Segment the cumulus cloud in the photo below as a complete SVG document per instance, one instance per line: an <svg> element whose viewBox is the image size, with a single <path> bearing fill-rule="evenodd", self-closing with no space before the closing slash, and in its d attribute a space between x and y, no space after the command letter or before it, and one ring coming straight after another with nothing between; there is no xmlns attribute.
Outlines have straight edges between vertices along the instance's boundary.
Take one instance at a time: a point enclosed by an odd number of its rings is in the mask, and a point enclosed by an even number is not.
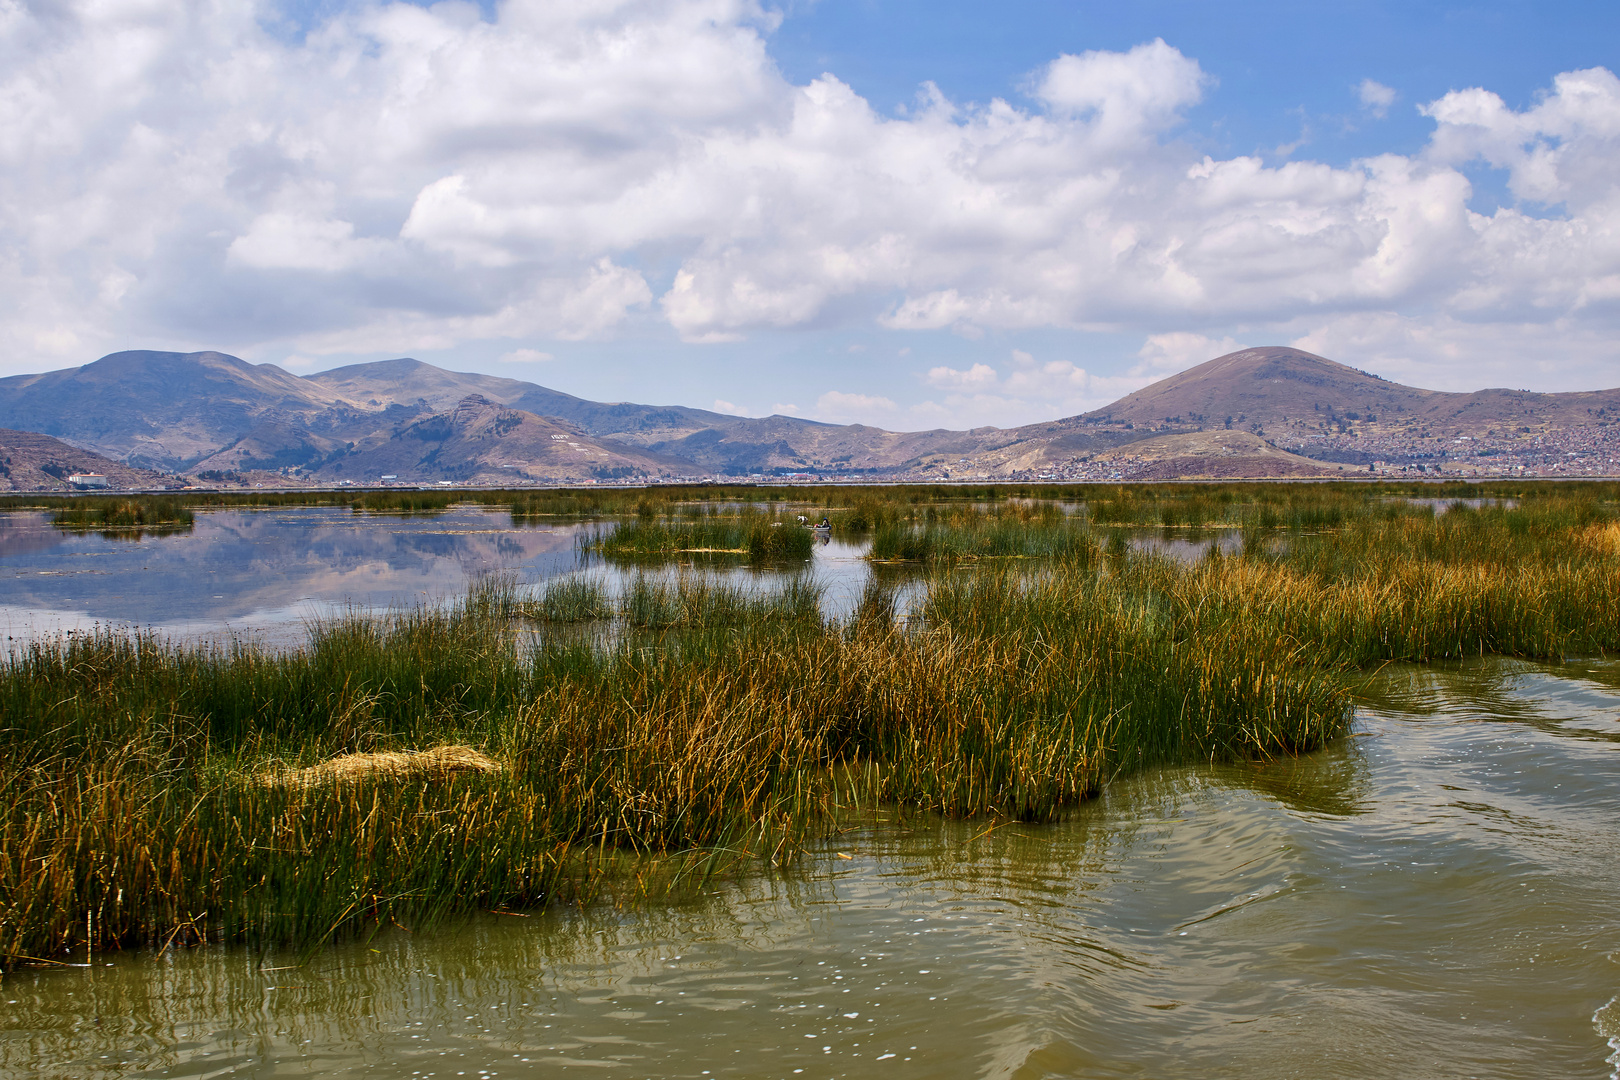
<svg viewBox="0 0 1620 1080"><path fill-rule="evenodd" d="M814 415L817 419L835 423L859 423L877 426L892 425L899 412L896 402L886 397L835 391L819 395ZM776 411L786 412L782 406L777 406Z"/></svg>
<svg viewBox="0 0 1620 1080"><path fill-rule="evenodd" d="M1390 107L1398 96L1395 90L1370 78L1365 78L1357 88L1358 97L1364 109L1377 118L1381 119L1387 116Z"/></svg>
<svg viewBox="0 0 1620 1080"><path fill-rule="evenodd" d="M1563 377L1602 380L1620 304L1620 80L1604 68L1558 74L1532 106L1515 110L1486 88L1459 90L1421 106L1435 130L1420 154L1382 154L1346 165L1205 156L1179 137L1184 115L1218 85L1196 60L1164 41L1055 57L1029 76L1022 100L955 103L930 86L906 116L883 116L832 72L799 86L784 79L767 51L777 17L750 0L504 0L487 19L471 4L364 3L341 8L295 41L267 31L281 18L267 0L231 5L64 3L0 8L0 342L16 371L56 365L127 344L290 349L306 356L452 348L470 343L594 339L660 322L694 344L840 324L984 336L1027 329L1140 334L1149 344L1127 381L1152 377L1229 338L1380 342L1391 361L1459 372L1488 369L1538 334L1568 343ZM995 402L1089 401L1113 390L1069 359L931 368L922 383L948 400ZM1505 172L1517 205L1478 214L1465 170L1479 163ZM905 419L903 407L831 393L815 415ZM1368 79L1356 91L1374 115L1392 107L1395 91Z"/></svg>
<svg viewBox="0 0 1620 1080"><path fill-rule="evenodd" d="M1102 376L1065 359L1039 360L1026 351L1014 349L999 369L981 361L964 370L941 365L930 368L923 377L927 387L944 393L908 409L909 427L938 426L964 428L984 425L1017 426L1094 410L1161 377L1165 373L1146 371L1140 365L1124 375ZM1200 357L1192 363L1212 358L1213 354Z"/></svg>
<svg viewBox="0 0 1620 1080"><path fill-rule="evenodd" d="M530 348L521 348L506 352L498 357L498 362L513 364L529 364L550 362L555 359L553 354L543 351Z"/></svg>
<svg viewBox="0 0 1620 1080"><path fill-rule="evenodd" d="M1217 339L1198 333L1178 331L1150 335L1138 353L1140 363L1131 370L1134 375L1156 374L1168 376L1209 360L1248 347L1228 336Z"/></svg>

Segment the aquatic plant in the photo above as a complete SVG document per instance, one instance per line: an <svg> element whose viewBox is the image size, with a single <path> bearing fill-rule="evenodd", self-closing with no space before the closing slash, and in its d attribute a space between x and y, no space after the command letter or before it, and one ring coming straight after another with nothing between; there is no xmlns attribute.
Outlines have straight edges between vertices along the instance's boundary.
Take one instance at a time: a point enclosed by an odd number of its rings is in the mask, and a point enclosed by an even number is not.
<svg viewBox="0 0 1620 1080"><path fill-rule="evenodd" d="M613 609L606 584L598 579L578 576L568 576L550 579L538 588L532 600L525 605L526 612L533 617L549 622L564 623L592 621L611 617Z"/></svg>
<svg viewBox="0 0 1620 1080"><path fill-rule="evenodd" d="M1356 667L1493 652L1545 657L1620 649L1620 485L1524 485L1460 488L1440 505L1410 500L1432 489L1238 484L1096 491L1078 512L999 498L964 504L927 489L873 492L874 548L917 560L927 573L905 622L898 620L892 568L879 570L848 620L823 618L818 584L799 575L772 591L689 572L642 572L614 596L593 577L565 578L526 595L510 578L484 579L457 605L324 621L297 651L185 646L110 630L18 647L0 669L0 962L61 961L65 949L223 938L310 943L395 921L418 928L450 911L591 896L608 874L636 874L645 857L791 859L803 841L868 808L1044 819L1091 795L1116 773L1159 762L1260 757L1309 751L1344 729ZM776 503L743 507L641 496L618 529L747 548L744 526L806 536ZM1128 526L1191 527L1243 529L1242 551L1185 564L1131 549ZM340 768L443 748L463 747L488 769ZM607 618L611 632L580 634L546 624Z"/></svg>
<svg viewBox="0 0 1620 1080"><path fill-rule="evenodd" d="M912 634L868 613L841 627L821 619L813 581L761 595L694 578L636 582L622 600L626 631L606 643L545 635L526 653L508 627L523 601L498 579L455 608L340 619L317 627L307 648L288 654L181 646L108 632L27 647L0 668L0 796L0 957L59 959L63 949L219 937L311 942L392 919L414 926L449 911L588 893L607 854L725 850L784 860L853 799L949 813L1046 817L1092 792L1115 770L1167 759L1286 752L1317 745L1345 722L1344 691L1321 672L1247 668L1258 653L1230 654L1166 639L1149 611L1095 591L1072 604L1069 628L1008 633L991 617L956 617ZM265 784L265 774L310 769L339 756L407 751L451 744L474 748L500 771L398 776L371 772L329 784Z"/></svg>
<svg viewBox="0 0 1620 1080"><path fill-rule="evenodd" d="M1098 545L1089 528L1080 520L1066 517L1051 504L1033 507L1011 503L989 510L970 507L931 509L918 520L891 519L874 530L871 553L873 559L927 562L990 557L1056 558L1087 561L1095 557Z"/></svg>
<svg viewBox="0 0 1620 1080"><path fill-rule="evenodd" d="M142 496L136 497L89 498L76 501L69 507L56 511L51 518L52 525L65 530L113 532L127 530L182 530L191 528L195 519L192 512L173 498Z"/></svg>
<svg viewBox="0 0 1620 1080"><path fill-rule="evenodd" d="M791 518L787 519L749 509L736 514L654 518L649 515L626 520L592 538L589 546L607 557L625 558L670 556L681 553L716 554L744 554L754 559L807 558L813 550L814 534Z"/></svg>

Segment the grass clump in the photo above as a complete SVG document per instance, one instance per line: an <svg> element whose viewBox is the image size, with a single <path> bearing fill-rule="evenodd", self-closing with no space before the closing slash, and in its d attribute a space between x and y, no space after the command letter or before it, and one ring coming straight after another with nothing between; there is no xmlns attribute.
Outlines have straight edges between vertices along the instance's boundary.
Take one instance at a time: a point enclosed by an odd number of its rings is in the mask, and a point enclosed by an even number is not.
<svg viewBox="0 0 1620 1080"><path fill-rule="evenodd" d="M619 524L587 541L588 548L610 558L667 557L682 554L740 554L756 560L810 557L815 535L796 520L746 509L734 514L713 514L700 511L687 517L642 515Z"/></svg>
<svg viewBox="0 0 1620 1080"><path fill-rule="evenodd" d="M599 580L577 576L554 578L540 586L531 604L526 605L529 616L550 623L572 623L593 621L610 618L614 611L605 583Z"/></svg>
<svg viewBox="0 0 1620 1080"><path fill-rule="evenodd" d="M58 528L71 531L132 532L157 530L166 531L184 531L194 525L194 514L175 499L166 497L76 499L74 504L55 512L50 522Z"/></svg>
<svg viewBox="0 0 1620 1080"><path fill-rule="evenodd" d="M448 492L395 490L368 491L357 495L350 504L355 513L367 512L401 514L438 514L451 507L459 498Z"/></svg>
<svg viewBox="0 0 1620 1080"><path fill-rule="evenodd" d="M991 509L974 507L928 508L922 515L909 519L892 518L874 530L871 553L873 559L929 562L991 557L1047 558L1088 563L1096 560L1097 542L1083 521L1066 516L1052 503L1031 506L1025 503L1009 502Z"/></svg>

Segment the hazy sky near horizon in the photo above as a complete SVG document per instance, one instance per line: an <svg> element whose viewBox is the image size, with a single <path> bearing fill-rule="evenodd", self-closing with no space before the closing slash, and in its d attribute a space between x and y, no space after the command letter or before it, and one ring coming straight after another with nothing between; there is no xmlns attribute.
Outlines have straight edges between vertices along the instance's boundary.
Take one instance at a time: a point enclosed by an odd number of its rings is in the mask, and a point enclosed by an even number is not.
<svg viewBox="0 0 1620 1080"><path fill-rule="evenodd" d="M582 396L912 428L1022 423L1079 412L1242 345L1290 343L1402 382L1437 388L1587 389L1620 385L1620 5L1591 3L936 2L679 0L509 0L493 3L0 0L0 375L74 366L121 348L217 349L302 372L395 355L526 379Z"/></svg>

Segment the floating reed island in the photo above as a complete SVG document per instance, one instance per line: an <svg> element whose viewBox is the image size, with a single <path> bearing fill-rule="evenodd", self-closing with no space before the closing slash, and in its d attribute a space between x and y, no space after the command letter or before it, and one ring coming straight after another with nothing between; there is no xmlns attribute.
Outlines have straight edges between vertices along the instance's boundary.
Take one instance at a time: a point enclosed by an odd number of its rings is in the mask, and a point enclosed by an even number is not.
<svg viewBox="0 0 1620 1080"><path fill-rule="evenodd" d="M605 887L651 897L735 861L788 864L806 842L878 811L1049 820L1097 792L1114 776L1151 765L1309 753L1345 731L1358 670L1386 662L1500 653L1552 659L1620 648L1620 517L1615 486L1558 484L1468 491L1471 501L1415 502L1390 488L1301 485L1090 489L1085 500L943 499L928 490L796 493L801 502L848 500L826 509L846 536L871 536L874 557L889 560L848 617L827 618L817 582L801 572L749 589L709 572L646 570L615 590L588 570L529 589L489 580L452 607L337 619L314 627L306 647L290 652L185 645L109 631L17 647L0 667L0 956L5 965L76 962L87 950L227 940L308 945L393 924L419 929L452 912L588 899ZM618 528L677 536L680 544L749 508L693 516L680 500L652 503L644 492ZM1208 547L1174 560L1139 543L1167 533ZM897 620L896 575L912 574L907 618ZM793 507L752 508L763 529Z"/></svg>

